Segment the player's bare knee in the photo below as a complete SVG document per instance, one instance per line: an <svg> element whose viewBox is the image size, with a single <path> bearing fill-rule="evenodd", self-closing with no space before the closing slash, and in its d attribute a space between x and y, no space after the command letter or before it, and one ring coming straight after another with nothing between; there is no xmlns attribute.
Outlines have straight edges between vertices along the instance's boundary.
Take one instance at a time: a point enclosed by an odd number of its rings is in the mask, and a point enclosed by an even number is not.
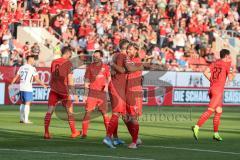
<svg viewBox="0 0 240 160"><path fill-rule="evenodd" d="M51 113L51 115L54 111L54 107L53 106L49 106L48 109L48 113Z"/></svg>
<svg viewBox="0 0 240 160"><path fill-rule="evenodd" d="M222 113L222 107L217 107L216 109L216 113Z"/></svg>
<svg viewBox="0 0 240 160"><path fill-rule="evenodd" d="M119 117L120 117L120 113L118 112L114 112L113 114Z"/></svg>
<svg viewBox="0 0 240 160"><path fill-rule="evenodd" d="M210 107L207 109L213 112L215 111L215 109Z"/></svg>
<svg viewBox="0 0 240 160"><path fill-rule="evenodd" d="M27 102L24 104L30 106L31 102Z"/></svg>

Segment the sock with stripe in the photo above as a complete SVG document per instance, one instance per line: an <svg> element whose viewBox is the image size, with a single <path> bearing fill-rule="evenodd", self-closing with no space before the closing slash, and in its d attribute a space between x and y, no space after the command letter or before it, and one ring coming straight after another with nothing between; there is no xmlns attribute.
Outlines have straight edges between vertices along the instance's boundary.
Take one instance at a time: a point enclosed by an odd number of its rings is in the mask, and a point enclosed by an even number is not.
<svg viewBox="0 0 240 160"><path fill-rule="evenodd" d="M132 138L133 136L133 129L134 127L132 122L130 121L126 122L125 121L125 125L127 126L128 131Z"/></svg>
<svg viewBox="0 0 240 160"><path fill-rule="evenodd" d="M75 124L75 119L73 115L68 115L68 120L69 126L71 130L72 133L76 133L77 129L76 131Z"/></svg>
<svg viewBox="0 0 240 160"><path fill-rule="evenodd" d="M113 133L113 136L114 138L118 138L118 128L119 120L117 120L116 124L117 122L115 129Z"/></svg>
<svg viewBox="0 0 240 160"><path fill-rule="evenodd" d="M87 135L89 124L89 120L84 120L82 123L82 135Z"/></svg>
<svg viewBox="0 0 240 160"><path fill-rule="evenodd" d="M200 127L209 119L213 112L214 111L208 110L204 112L199 119L197 125Z"/></svg>
<svg viewBox="0 0 240 160"><path fill-rule="evenodd" d="M133 134L132 138L132 142L136 144L137 142L139 131L139 124L140 123L136 122L132 125L132 130Z"/></svg>
<svg viewBox="0 0 240 160"><path fill-rule="evenodd" d="M107 131L110 119L109 121L109 119L108 115L103 115L103 118L106 131Z"/></svg>
<svg viewBox="0 0 240 160"><path fill-rule="evenodd" d="M118 122L119 116L115 114L113 114L109 122L109 125L107 131L107 135L108 137L112 137L113 134L117 126Z"/></svg>
<svg viewBox="0 0 240 160"><path fill-rule="evenodd" d="M223 113L215 113L213 120L213 126L214 132L218 132L219 127L220 123L220 118L222 114Z"/></svg>
<svg viewBox="0 0 240 160"><path fill-rule="evenodd" d="M51 113L47 112L45 116L44 123L45 129L45 133L49 133L49 127L51 119Z"/></svg>

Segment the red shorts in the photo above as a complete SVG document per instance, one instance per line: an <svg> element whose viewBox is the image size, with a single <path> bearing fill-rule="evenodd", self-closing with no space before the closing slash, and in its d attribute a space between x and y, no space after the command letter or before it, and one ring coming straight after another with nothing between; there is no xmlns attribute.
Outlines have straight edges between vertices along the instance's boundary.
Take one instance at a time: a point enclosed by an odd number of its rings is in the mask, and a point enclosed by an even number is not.
<svg viewBox="0 0 240 160"><path fill-rule="evenodd" d="M209 95L210 99L209 108L217 109L215 108L219 107L222 107L223 91L213 90L209 90Z"/></svg>
<svg viewBox="0 0 240 160"><path fill-rule="evenodd" d="M124 115L126 114L126 100L125 89L125 85L114 85L111 83L109 88L110 92L110 97L112 109L112 112L122 113L120 114Z"/></svg>
<svg viewBox="0 0 240 160"><path fill-rule="evenodd" d="M69 98L69 95L59 94L51 90L49 94L48 102L48 106L53 106L55 107L58 102L61 102L64 107L71 106L72 106L72 102Z"/></svg>
<svg viewBox="0 0 240 160"><path fill-rule="evenodd" d="M100 91L90 90L86 101L86 105L85 110L88 111L93 111L97 106L99 110L100 111L106 113L108 111L107 100L106 92Z"/></svg>
<svg viewBox="0 0 240 160"><path fill-rule="evenodd" d="M142 91L135 91L130 92L127 92L126 94L127 114L131 116L141 116L142 114L142 105L143 95Z"/></svg>

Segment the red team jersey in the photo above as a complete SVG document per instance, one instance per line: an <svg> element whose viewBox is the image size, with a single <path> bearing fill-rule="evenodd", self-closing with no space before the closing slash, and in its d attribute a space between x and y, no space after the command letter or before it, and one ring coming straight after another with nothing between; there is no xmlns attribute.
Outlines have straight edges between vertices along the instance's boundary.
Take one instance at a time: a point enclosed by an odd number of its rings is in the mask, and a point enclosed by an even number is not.
<svg viewBox="0 0 240 160"><path fill-rule="evenodd" d="M122 115L126 114L126 97L125 92L126 84L127 78L126 80L126 75L125 73L121 73L115 70L116 74L112 76L112 80L109 87L110 93L110 95L112 107L113 112L116 112L124 114ZM125 54L119 53L114 57L114 60L115 64L121 67L125 68L126 56Z"/></svg>
<svg viewBox="0 0 240 160"><path fill-rule="evenodd" d="M122 85L125 86L126 82L126 75L125 73L121 73L115 70L116 72L116 73L113 77L112 75L112 80L115 84L117 82ZM115 64L121 67L124 67L125 68L126 55L121 53L118 53L115 57Z"/></svg>
<svg viewBox="0 0 240 160"><path fill-rule="evenodd" d="M87 79L89 79L90 83L90 87L89 85L90 90L92 90L103 91L107 82L108 77L110 77L110 72L109 67L105 64L98 65L95 63L93 63L89 65L86 70L85 77Z"/></svg>
<svg viewBox="0 0 240 160"><path fill-rule="evenodd" d="M134 71L136 72L128 73L127 76L126 93L127 113L130 115L133 116L141 116L142 114L142 71ZM128 59L126 63L131 63L137 66L139 66L142 64L141 59L137 57L129 59Z"/></svg>
<svg viewBox="0 0 240 160"><path fill-rule="evenodd" d="M211 64L210 67L211 74L210 83L210 90L212 89L220 91L223 91L226 81L228 75L230 71L231 62L225 62L221 60L220 60L216 61L217 62Z"/></svg>
<svg viewBox="0 0 240 160"><path fill-rule="evenodd" d="M103 64L97 65L97 63L93 63L89 65L86 70L85 77L87 79L90 81L89 91L86 103L86 111L90 111L95 109L95 107L98 107L100 111L104 111L103 112L107 111L107 97L105 92L104 89L106 87L107 81L110 76L110 72L109 67L105 64Z"/></svg>
<svg viewBox="0 0 240 160"><path fill-rule="evenodd" d="M59 58L59 59L54 60L51 65L51 75L50 86L53 91L59 94L66 95L68 94L68 75L71 74L72 74L72 63L68 60L63 58Z"/></svg>
<svg viewBox="0 0 240 160"><path fill-rule="evenodd" d="M218 60L210 65L210 69L211 73L210 82L209 94L210 100L209 107L212 108L222 107L222 103L224 87L226 82L227 77L230 71L231 62L225 62L221 60Z"/></svg>

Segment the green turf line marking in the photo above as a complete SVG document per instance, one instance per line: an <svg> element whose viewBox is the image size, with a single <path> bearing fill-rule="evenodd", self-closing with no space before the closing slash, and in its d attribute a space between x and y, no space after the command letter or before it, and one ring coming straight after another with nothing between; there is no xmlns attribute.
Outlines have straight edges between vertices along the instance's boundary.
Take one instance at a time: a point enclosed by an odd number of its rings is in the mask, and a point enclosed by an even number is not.
<svg viewBox="0 0 240 160"><path fill-rule="evenodd" d="M153 160L155 159L151 159L135 158L124 157L112 156L100 155L88 154L72 153L56 152L43 151L35 150L26 150L16 149L4 148L0 148L0 151L4 151L19 152L33 153L48 154L53 154L73 156L78 156L93 157L103 158L118 159L133 160Z"/></svg>

